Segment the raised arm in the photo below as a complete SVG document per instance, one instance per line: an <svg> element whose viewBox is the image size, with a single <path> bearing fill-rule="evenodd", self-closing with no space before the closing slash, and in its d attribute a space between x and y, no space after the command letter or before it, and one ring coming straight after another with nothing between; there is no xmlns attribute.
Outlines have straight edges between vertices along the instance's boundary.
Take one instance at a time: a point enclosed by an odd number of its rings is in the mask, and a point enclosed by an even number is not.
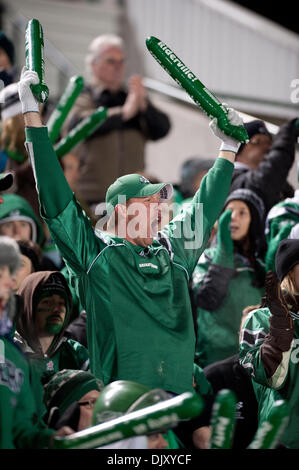
<svg viewBox="0 0 299 470"><path fill-rule="evenodd" d="M38 83L37 73L23 69L19 86L19 94L26 127L26 145L32 166L39 198L41 214L45 220L55 243L68 266L76 273L86 273L94 257L100 250L100 243L96 239L91 223L75 199L72 191L67 182L60 164L49 138L47 128L43 126L39 110L39 106L30 89L30 84Z"/></svg>
<svg viewBox="0 0 299 470"><path fill-rule="evenodd" d="M67 182L52 145L48 145L48 135L47 128L43 126L38 103L30 89L30 85L40 83L36 73L23 68L19 85L19 95L22 106L22 111L24 119L28 153L30 157L35 177L38 191L42 214L53 218L65 208L72 198L73 194ZM38 158L35 158L35 149L39 146L43 146L43 151L38 153ZM53 189L53 182L55 182L55 192ZM51 193L51 197L46 197ZM35 141L39 142L36 145ZM39 178L36 178L37 173Z"/></svg>
<svg viewBox="0 0 299 470"><path fill-rule="evenodd" d="M295 160L295 146L299 133L299 129L297 125L298 119L292 119L281 126L279 131L274 140L270 150L263 160L256 169L243 172L233 178L232 190L242 187L252 189L262 196L266 206L266 210L269 211L273 205L279 202L280 198L280 193L287 181L288 174Z"/></svg>
<svg viewBox="0 0 299 470"><path fill-rule="evenodd" d="M201 254L207 246L212 228L219 216L223 207L226 198L229 192L234 165L235 155L239 147L240 143L224 134L217 126L217 119L215 118L210 122L210 127L215 136L221 140L219 155L214 164L202 181L199 189L196 193L191 203L163 229L162 234L169 239L173 250L180 259L181 262L191 275ZM230 109L228 116L231 124L238 125L242 125L242 119L234 110Z"/></svg>

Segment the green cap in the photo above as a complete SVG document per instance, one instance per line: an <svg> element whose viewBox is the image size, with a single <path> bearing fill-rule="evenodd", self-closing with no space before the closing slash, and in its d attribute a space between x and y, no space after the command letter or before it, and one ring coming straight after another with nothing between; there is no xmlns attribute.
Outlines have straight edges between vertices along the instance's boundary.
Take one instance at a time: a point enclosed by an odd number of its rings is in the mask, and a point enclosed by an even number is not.
<svg viewBox="0 0 299 470"><path fill-rule="evenodd" d="M0 191L3 191L8 189L12 186L13 182L13 174L11 173L0 173Z"/></svg>
<svg viewBox="0 0 299 470"><path fill-rule="evenodd" d="M161 201L167 201L173 196L173 186L169 183L152 184L147 178L139 174L128 174L117 179L108 189L106 195L106 200L107 210L109 214L109 205L115 207L119 202L119 196L123 196L127 200L131 198L145 197L153 195L160 192Z"/></svg>

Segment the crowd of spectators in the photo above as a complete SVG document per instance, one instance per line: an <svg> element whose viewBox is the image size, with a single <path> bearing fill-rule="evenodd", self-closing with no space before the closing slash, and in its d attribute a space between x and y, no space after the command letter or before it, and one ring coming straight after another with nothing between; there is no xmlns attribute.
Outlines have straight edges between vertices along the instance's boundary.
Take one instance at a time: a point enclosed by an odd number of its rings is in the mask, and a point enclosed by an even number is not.
<svg viewBox="0 0 299 470"><path fill-rule="evenodd" d="M60 140L101 105L107 108L107 119L85 140L59 160L49 139L43 112L29 86L38 82L37 74L25 69L16 77L13 42L0 31L0 77L4 85L1 93L0 174L0 448L52 448L55 437L63 437L187 392L199 394L205 404L202 414L170 429L118 441L102 448L127 449L208 449L210 445L213 407L218 391L232 389L237 399L235 432L232 449L244 449L249 446L261 422L267 419L275 402L285 400L289 406L288 423L275 448L299 449L299 410L297 388L299 325L299 191L288 183L288 175L295 161L295 148L299 133L298 118L281 125L277 134L272 135L263 121L255 119L244 124L236 111L229 109L230 124L245 126L250 141L241 144L221 131L213 119L210 124L211 131L220 144L219 154L212 158L186 155L177 184L165 183L145 173L145 150L147 141L162 139L172 129L168 115L152 103L139 75L132 75L125 84L125 46L120 36L100 35L90 45L85 59L89 78L71 110L61 131ZM106 205L99 221L93 216L99 203Z"/></svg>

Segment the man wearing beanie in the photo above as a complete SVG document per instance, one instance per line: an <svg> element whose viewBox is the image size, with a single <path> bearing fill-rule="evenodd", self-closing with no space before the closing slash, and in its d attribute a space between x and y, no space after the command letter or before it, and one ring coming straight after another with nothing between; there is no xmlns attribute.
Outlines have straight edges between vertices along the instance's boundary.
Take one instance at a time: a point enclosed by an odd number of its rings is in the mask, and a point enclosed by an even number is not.
<svg viewBox="0 0 299 470"><path fill-rule="evenodd" d="M269 271L266 277L266 294L262 301L260 308L250 313L245 321L242 331L242 337L240 347L240 362L252 378L252 382L258 401L260 421L267 419L274 401L282 399L288 403L289 411L287 426L280 438L280 445L292 449L299 449L299 430L298 426L299 414L299 405L298 401L299 391L298 357L299 331L299 239L286 239L280 242L275 259L275 265L276 273Z"/></svg>
<svg viewBox="0 0 299 470"><path fill-rule="evenodd" d="M28 362L12 340L15 318L20 312L22 307L19 296L14 296L12 290L13 276L20 263L20 253L17 243L9 237L0 236L0 362L0 449L29 448L42 448L50 446L54 432L46 428L37 415L34 399L30 384ZM55 435L66 435L71 433L71 429L63 428Z"/></svg>
<svg viewBox="0 0 299 470"><path fill-rule="evenodd" d="M4 84L6 86L16 81L17 77L17 72L14 66L14 46L12 42L1 29L0 31L0 79Z"/></svg>
<svg viewBox="0 0 299 470"><path fill-rule="evenodd" d="M295 152L295 146L299 133L299 127L296 127L296 119L292 119L280 127L279 131L273 140L263 121L259 120L255 120L244 124L250 138L249 143L241 145L236 156L235 168L232 179L231 191L241 188L245 188L253 190L263 199L266 211L265 216L273 205L286 198L293 196L294 190L287 182L288 174L294 162Z"/></svg>
<svg viewBox="0 0 299 470"><path fill-rule="evenodd" d="M59 429L62 422L68 425L75 431L80 431L91 425L93 409L96 401L100 393L104 387L104 384L88 371L64 369L58 372L46 375L43 377L44 389L43 399L47 411L44 419L47 425L53 429Z"/></svg>
<svg viewBox="0 0 299 470"><path fill-rule="evenodd" d="M37 405L37 409L40 416L44 413L45 409L42 401L43 389L41 379L44 373L51 371L56 372L64 368L88 370L89 366L89 358L87 349L78 342L65 337L64 333L69 321L72 305L72 300L70 290L64 277L59 271L40 271L26 276L17 293L23 298L24 310L18 318L14 340L25 354L29 362L31 377L31 382Z"/></svg>

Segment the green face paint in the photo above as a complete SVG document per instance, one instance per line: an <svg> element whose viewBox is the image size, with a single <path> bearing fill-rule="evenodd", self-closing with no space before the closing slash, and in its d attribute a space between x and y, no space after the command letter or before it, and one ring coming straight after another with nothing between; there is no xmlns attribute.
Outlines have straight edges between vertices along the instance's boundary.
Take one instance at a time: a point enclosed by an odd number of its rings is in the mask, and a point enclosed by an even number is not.
<svg viewBox="0 0 299 470"><path fill-rule="evenodd" d="M180 86L185 89L193 100L210 118L217 117L217 125L226 135L230 136L236 140L244 143L249 140L246 129L242 126L235 126L230 123L227 115L228 111L214 94L203 85L200 81L182 61L177 56L167 45L155 37L153 36L146 39L146 45L149 51L157 61Z"/></svg>
<svg viewBox="0 0 299 470"><path fill-rule="evenodd" d="M45 330L50 334L56 335L56 334L60 333L61 330L63 326L63 322L59 323L53 323L48 321L48 319L47 319L45 327Z"/></svg>
<svg viewBox="0 0 299 470"><path fill-rule="evenodd" d="M230 449L231 447L235 424L236 414L236 399L235 395L231 390L223 389L217 394L212 412L212 430L210 444L210 449Z"/></svg>
<svg viewBox="0 0 299 470"><path fill-rule="evenodd" d="M37 100L42 103L46 102L48 98L49 94L49 90L44 81L44 44L43 31L39 21L35 19L31 19L28 23L26 28L25 39L25 64L28 70L35 71L39 77L40 83L36 85L30 85L33 93Z"/></svg>
<svg viewBox="0 0 299 470"><path fill-rule="evenodd" d="M68 84L57 105L50 117L47 123L49 137L52 143L56 141L59 136L60 131L65 120L76 100L78 96L82 90L84 85L84 79L80 76L74 76L70 78L70 79Z"/></svg>
<svg viewBox="0 0 299 470"><path fill-rule="evenodd" d="M58 143L54 148L58 158L61 158L68 153L80 142L84 140L96 130L99 126L107 117L107 110L103 107L99 107L94 113L84 119L76 126L71 130L69 134Z"/></svg>
<svg viewBox="0 0 299 470"><path fill-rule="evenodd" d="M61 330L63 326L65 318L66 311L64 308L59 310L53 311L53 304L46 303L48 304L42 304L37 306L36 313L36 320L35 320L38 331L43 332L45 331L50 334L54 335L58 334ZM43 302L44 298L39 301Z"/></svg>

